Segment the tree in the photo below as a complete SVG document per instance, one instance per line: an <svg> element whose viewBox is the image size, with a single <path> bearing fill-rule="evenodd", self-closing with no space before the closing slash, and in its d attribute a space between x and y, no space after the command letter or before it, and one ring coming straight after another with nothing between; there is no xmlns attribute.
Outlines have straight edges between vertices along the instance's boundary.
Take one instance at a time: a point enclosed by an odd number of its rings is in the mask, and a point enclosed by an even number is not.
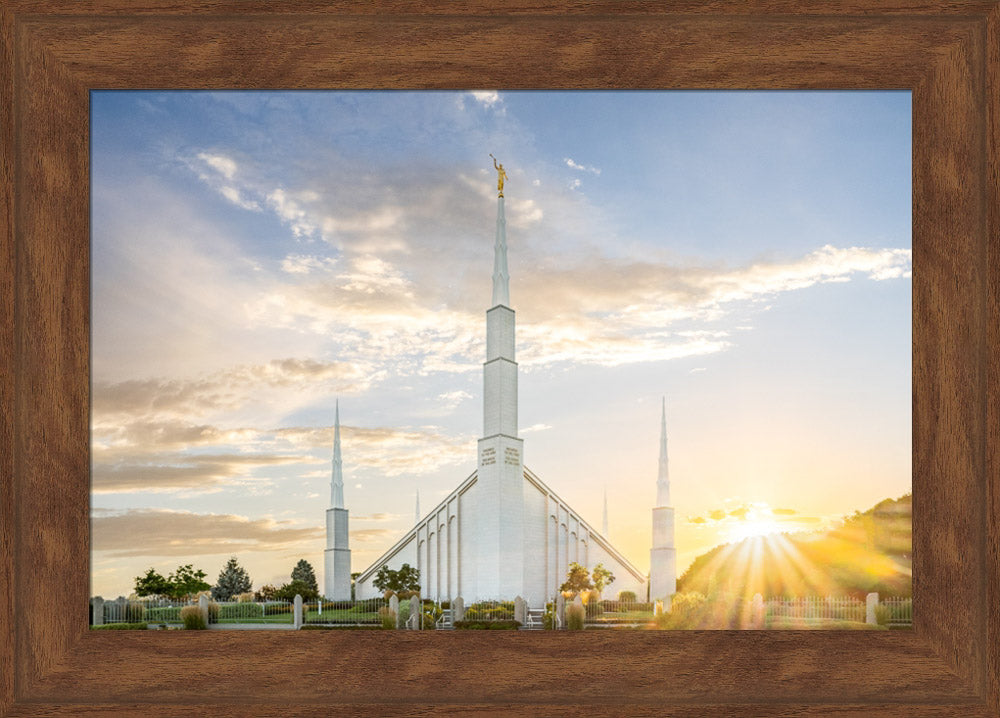
<svg viewBox="0 0 1000 718"><path fill-rule="evenodd" d="M293 602L296 595L301 595L304 601L308 601L315 600L319 597L319 593L317 589L300 580L295 580L284 585L275 591L274 595L277 600Z"/></svg>
<svg viewBox="0 0 1000 718"><path fill-rule="evenodd" d="M211 590L213 599L221 601L230 601L234 596L251 591L252 583L248 572L238 564L236 557L231 557L220 573L216 584Z"/></svg>
<svg viewBox="0 0 1000 718"><path fill-rule="evenodd" d="M254 598L258 601L271 601L276 600L277 588L271 584L265 584L256 593Z"/></svg>
<svg viewBox="0 0 1000 718"><path fill-rule="evenodd" d="M135 577L135 594L140 597L151 596L168 596L172 594L172 587L168 580L158 573L155 569L151 567L144 576Z"/></svg>
<svg viewBox="0 0 1000 718"><path fill-rule="evenodd" d="M420 591L419 578L419 570L404 563L399 570L393 570L386 564L379 569L373 582L374 587L383 592L388 591L398 592L403 591Z"/></svg>
<svg viewBox="0 0 1000 718"><path fill-rule="evenodd" d="M202 591L210 590L211 586L203 580L207 574L200 570L194 570L192 564L178 566L176 572L170 574L167 580L171 586L170 597L177 599L182 599Z"/></svg>
<svg viewBox="0 0 1000 718"><path fill-rule="evenodd" d="M318 585L313 568L309 562L301 558L291 572L291 578L293 583L299 581L305 584L314 592L318 595Z"/></svg>
<svg viewBox="0 0 1000 718"><path fill-rule="evenodd" d="M608 569L604 568L602 563L598 563L594 568L592 572L592 580L594 588L600 593L607 586L615 580L614 574Z"/></svg>
<svg viewBox="0 0 1000 718"><path fill-rule="evenodd" d="M570 592L577 594L594 588L589 573L585 567L576 562L570 562L566 581L560 587L560 592Z"/></svg>

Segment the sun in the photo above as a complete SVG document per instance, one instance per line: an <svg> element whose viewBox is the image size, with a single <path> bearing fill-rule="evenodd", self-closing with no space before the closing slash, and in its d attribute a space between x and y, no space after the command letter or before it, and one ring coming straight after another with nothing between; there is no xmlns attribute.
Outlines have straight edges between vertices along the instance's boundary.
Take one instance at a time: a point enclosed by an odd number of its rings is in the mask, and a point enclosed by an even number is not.
<svg viewBox="0 0 1000 718"><path fill-rule="evenodd" d="M724 531L727 541L733 543L749 538L781 533L783 529L775 517L769 505L762 502L755 502L747 506L741 515L730 516Z"/></svg>

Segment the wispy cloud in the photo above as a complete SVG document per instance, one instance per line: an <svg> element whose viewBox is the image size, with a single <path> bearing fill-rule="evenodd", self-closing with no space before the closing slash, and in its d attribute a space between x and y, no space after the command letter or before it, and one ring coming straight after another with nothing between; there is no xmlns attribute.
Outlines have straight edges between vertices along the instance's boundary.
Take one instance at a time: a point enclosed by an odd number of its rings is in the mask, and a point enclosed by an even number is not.
<svg viewBox="0 0 1000 718"><path fill-rule="evenodd" d="M498 92L494 90L489 90L487 91L474 91L470 92L473 98L480 104L486 107L492 107L502 102L501 98Z"/></svg>
<svg viewBox="0 0 1000 718"><path fill-rule="evenodd" d="M277 551L310 544L325 535L322 527L301 527L290 521L278 521L268 518L254 519L232 514L205 514L186 511L146 508L136 508L120 511L94 508L91 521L94 551L104 553L110 558L133 557L182 557L217 554L236 554L252 551Z"/></svg>
<svg viewBox="0 0 1000 718"><path fill-rule="evenodd" d="M571 158L564 158L565 164L570 168L579 171L592 173L596 175L600 175L601 171L599 168L578 163Z"/></svg>

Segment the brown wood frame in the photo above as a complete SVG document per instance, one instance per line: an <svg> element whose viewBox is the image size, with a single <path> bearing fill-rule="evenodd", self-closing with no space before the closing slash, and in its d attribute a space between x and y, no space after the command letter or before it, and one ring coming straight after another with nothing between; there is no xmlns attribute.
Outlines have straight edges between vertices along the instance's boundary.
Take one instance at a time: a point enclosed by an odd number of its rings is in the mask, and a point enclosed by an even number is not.
<svg viewBox="0 0 1000 718"><path fill-rule="evenodd" d="M527 715L763 715L1000 716L1000 498L997 405L1000 265L1000 9L995 1L870 0L715 2L521 2L496 8L482 1L306 2L123 0L4 0L0 9L3 252L0 257L3 322L0 349L0 715L297 715L507 711ZM89 575L89 264L88 89L131 88L479 87L672 88L911 88L913 95L913 443L915 622L912 632L764 632L506 633L88 632L86 622Z"/></svg>

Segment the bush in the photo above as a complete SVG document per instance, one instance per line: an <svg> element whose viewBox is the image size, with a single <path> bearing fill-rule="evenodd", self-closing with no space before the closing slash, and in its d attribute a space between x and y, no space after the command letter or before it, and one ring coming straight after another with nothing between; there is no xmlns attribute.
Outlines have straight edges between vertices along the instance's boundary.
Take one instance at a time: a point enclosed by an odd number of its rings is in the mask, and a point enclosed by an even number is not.
<svg viewBox="0 0 1000 718"><path fill-rule="evenodd" d="M516 630L522 626L520 622L512 620L463 620L454 622L454 628L458 630Z"/></svg>
<svg viewBox="0 0 1000 718"><path fill-rule="evenodd" d="M249 592L241 593L233 597L233 601L240 603L251 603L255 602L255 596L254 592L250 591Z"/></svg>
<svg viewBox="0 0 1000 718"><path fill-rule="evenodd" d="M148 608L146 612L146 620L153 622L157 622L161 623L168 622L179 622L181 607L169 607Z"/></svg>
<svg viewBox="0 0 1000 718"><path fill-rule="evenodd" d="M582 630L584 627L585 611L583 607L575 604L571 604L565 608L567 629L572 630Z"/></svg>
<svg viewBox="0 0 1000 718"><path fill-rule="evenodd" d="M875 614L876 624L880 626L887 626L892 616L892 611L888 605L879 603L875 607Z"/></svg>
<svg viewBox="0 0 1000 718"><path fill-rule="evenodd" d="M207 626L202 613L199 607L195 605L183 607L180 612L180 617L184 625L184 628L190 630L205 630Z"/></svg>
<svg viewBox="0 0 1000 718"><path fill-rule="evenodd" d="M216 619L263 618L264 614L262 606L254 604L238 603L236 604L221 604Z"/></svg>
<svg viewBox="0 0 1000 718"><path fill-rule="evenodd" d="M281 602L279 603L265 603L263 606L263 615L266 616L286 614L294 612L294 605L287 603Z"/></svg>
<svg viewBox="0 0 1000 718"><path fill-rule="evenodd" d="M630 590L623 590L618 593L618 601L624 603L635 603L637 599L635 592Z"/></svg>
<svg viewBox="0 0 1000 718"><path fill-rule="evenodd" d="M378 610L378 614L381 622L381 627L388 630L395 629L397 618L396 613L392 611L389 607L385 606Z"/></svg>
<svg viewBox="0 0 1000 718"><path fill-rule="evenodd" d="M219 619L220 615L220 605L213 601L208 602L208 611L209 623L217 623Z"/></svg>
<svg viewBox="0 0 1000 718"><path fill-rule="evenodd" d="M147 623L143 622L137 622L135 623L115 623L91 626L91 630L147 630Z"/></svg>
<svg viewBox="0 0 1000 718"><path fill-rule="evenodd" d="M587 618L597 618L603 615L604 609L602 602L592 599L584 606Z"/></svg>
<svg viewBox="0 0 1000 718"><path fill-rule="evenodd" d="M544 630L554 630L557 628L557 624L555 610L552 608L548 608L543 615L542 624Z"/></svg>

